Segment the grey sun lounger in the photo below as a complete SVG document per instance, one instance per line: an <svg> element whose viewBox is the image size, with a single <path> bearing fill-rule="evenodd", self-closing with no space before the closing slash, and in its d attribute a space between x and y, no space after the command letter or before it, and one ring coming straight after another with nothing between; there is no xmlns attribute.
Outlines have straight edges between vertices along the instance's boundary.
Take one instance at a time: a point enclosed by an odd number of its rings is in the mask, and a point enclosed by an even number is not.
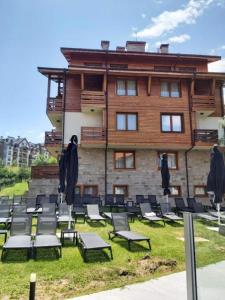
<svg viewBox="0 0 225 300"><path fill-rule="evenodd" d="M98 250L109 249L111 257L111 259L113 259L112 250L111 245L110 245L107 243L100 237L95 233L79 233L78 238L78 246L81 247L82 253L85 262L86 260L87 262L87 252L90 251Z"/></svg>
<svg viewBox="0 0 225 300"><path fill-rule="evenodd" d="M197 202L193 204L194 211L197 215L199 217L205 220L206 221L218 221L218 217L213 216L209 214L206 212L205 211L203 206L202 203L199 203Z"/></svg>
<svg viewBox="0 0 225 300"><path fill-rule="evenodd" d="M212 216L217 218L218 220L218 212L214 211L209 211L209 214L212 215ZM225 220L225 212L223 211L221 211L220 214L220 218L223 220Z"/></svg>
<svg viewBox="0 0 225 300"><path fill-rule="evenodd" d="M128 242L128 247L130 251L131 249L131 242L146 241L147 241L150 251L151 249L150 238L149 238L138 233L130 231L130 227L128 222L128 218L126 213L112 213L112 217L113 231L110 231L109 234L109 239L111 239L111 240L115 237L120 237L126 239Z"/></svg>
<svg viewBox="0 0 225 300"><path fill-rule="evenodd" d="M102 221L106 222L105 218L101 216L99 212L99 208L97 204L88 204L87 207L87 212L86 219L90 221Z"/></svg>
<svg viewBox="0 0 225 300"><path fill-rule="evenodd" d="M178 216L173 212L172 212L170 203L160 203L161 212L163 217L166 219L170 221L175 221L173 222L179 221L183 221L183 218Z"/></svg>
<svg viewBox="0 0 225 300"><path fill-rule="evenodd" d="M70 214L68 205L65 203L60 203L59 206L58 223L66 223L70 222L74 223L74 219ZM72 208L71 210L71 214L72 214Z"/></svg>
<svg viewBox="0 0 225 300"><path fill-rule="evenodd" d="M8 224L11 223L10 210L10 205L6 204L1 204L0 207L0 224L4 224L5 226L6 228Z"/></svg>
<svg viewBox="0 0 225 300"><path fill-rule="evenodd" d="M49 215L39 215L38 217L37 226L37 230L35 239L33 244L34 250L34 258L38 257L37 256L37 249L40 248L54 248L56 251L57 258L62 256L61 249L61 243L57 237L56 234L57 220L56 216Z"/></svg>
<svg viewBox="0 0 225 300"><path fill-rule="evenodd" d="M151 222L157 222L162 221L164 224L165 226L165 220L162 218L157 216L152 210L150 203L146 203L148 202L144 203L140 203L141 216L142 218Z"/></svg>
<svg viewBox="0 0 225 300"><path fill-rule="evenodd" d="M103 212L103 215L112 222L112 212ZM132 223L134 220L134 213L132 213L126 212L126 213L128 217L128 220L129 218Z"/></svg>
<svg viewBox="0 0 225 300"><path fill-rule="evenodd" d="M3 246L2 253L2 261L5 259L7 251L11 249L26 249L27 251L27 256L28 260L31 255L32 246L31 233L32 222L32 218L30 215L20 214L22 215L13 216L12 219L11 227L10 232L10 236L6 242Z"/></svg>

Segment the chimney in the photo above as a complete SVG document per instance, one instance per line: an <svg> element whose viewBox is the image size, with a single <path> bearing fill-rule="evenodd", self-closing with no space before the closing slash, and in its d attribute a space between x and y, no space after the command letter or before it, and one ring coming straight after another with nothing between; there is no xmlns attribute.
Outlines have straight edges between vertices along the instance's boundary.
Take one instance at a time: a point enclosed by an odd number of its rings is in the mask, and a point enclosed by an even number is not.
<svg viewBox="0 0 225 300"><path fill-rule="evenodd" d="M127 41L126 44L126 49L127 51L136 52L145 52L145 50L146 42L140 41Z"/></svg>
<svg viewBox="0 0 225 300"><path fill-rule="evenodd" d="M117 46L116 49L116 51L124 52L125 51L125 47L121 46Z"/></svg>
<svg viewBox="0 0 225 300"><path fill-rule="evenodd" d="M163 53L168 53L169 51L169 44L161 44L160 47L160 53L165 54Z"/></svg>
<svg viewBox="0 0 225 300"><path fill-rule="evenodd" d="M109 50L110 41L102 40L101 42L101 46L102 50Z"/></svg>

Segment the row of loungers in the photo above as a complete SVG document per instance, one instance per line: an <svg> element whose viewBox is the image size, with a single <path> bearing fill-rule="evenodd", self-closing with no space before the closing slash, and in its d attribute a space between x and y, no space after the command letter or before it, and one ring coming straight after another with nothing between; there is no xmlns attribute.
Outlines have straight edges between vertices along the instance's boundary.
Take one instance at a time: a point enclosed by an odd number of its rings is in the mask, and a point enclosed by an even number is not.
<svg viewBox="0 0 225 300"><path fill-rule="evenodd" d="M27 252L27 258L33 257L37 259L37 249L42 248L53 248L55 251L58 258L62 256L61 243L56 235L56 226L57 220L55 216L49 215L39 215L37 222L37 229L34 237L31 232L32 224L32 220L31 215L25 214L13 216L10 232L10 236L2 247L2 262L6 257L7 251L14 249L17 250L25 249ZM147 237L131 231L126 213L113 213L112 216L113 231L109 232L109 238L112 239L117 236L126 240L127 239L129 251L131 248L131 242L147 241L150 251L151 249L150 239ZM112 260L113 258L112 250L111 246L95 233L78 233L77 239L78 245L81 249L85 261L87 261L87 252L98 250L109 249Z"/></svg>

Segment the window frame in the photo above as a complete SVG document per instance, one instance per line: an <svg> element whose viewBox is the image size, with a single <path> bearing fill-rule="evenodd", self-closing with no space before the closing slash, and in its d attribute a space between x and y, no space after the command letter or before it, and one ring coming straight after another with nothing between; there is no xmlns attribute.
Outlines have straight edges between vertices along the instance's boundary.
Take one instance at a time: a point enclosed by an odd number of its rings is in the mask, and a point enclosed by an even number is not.
<svg viewBox="0 0 225 300"><path fill-rule="evenodd" d="M158 162L158 170L162 169L160 167L160 155L164 153L169 154L175 154L175 161L176 167L174 168L169 168L169 170L173 171L173 170L177 171L175 170L179 170L179 163L178 152L176 151L159 151L157 152Z"/></svg>
<svg viewBox="0 0 225 300"><path fill-rule="evenodd" d="M177 195L173 194L170 194L169 197L182 197L182 191L181 186L177 185L171 185L169 188L171 192L171 188L177 188L178 190L178 194Z"/></svg>
<svg viewBox="0 0 225 300"><path fill-rule="evenodd" d="M118 195L120 195L115 193L115 190L117 187L122 188L120 187L125 188L125 192L124 197L127 198L129 194L128 191L128 185L126 184L117 184L113 185L113 194L114 196Z"/></svg>
<svg viewBox="0 0 225 300"><path fill-rule="evenodd" d="M96 191L94 194L90 195L95 197L98 196L98 185L92 184L85 184L83 185L82 186L82 196L86 195L88 194L84 194L85 187L86 188L90 188L91 187L97 190Z"/></svg>
<svg viewBox="0 0 225 300"><path fill-rule="evenodd" d="M160 113L160 121L161 133L171 133L180 134L185 132L184 123L184 114L182 113ZM164 131L163 128L162 120L162 116L170 116L170 129L173 129L172 122L172 116L180 116L181 118L181 131L174 131L172 130L168 131Z"/></svg>
<svg viewBox="0 0 225 300"><path fill-rule="evenodd" d="M170 98L178 99L182 98L181 82L181 80L172 80L164 79L160 79L160 98L166 99L165 98L169 99L167 98L172 99ZM161 86L162 82L166 82L168 84L169 88L169 96L162 96L161 93ZM171 84L173 83L176 82L178 84L179 96L177 97L171 96Z"/></svg>
<svg viewBox="0 0 225 300"><path fill-rule="evenodd" d="M116 78L115 95L119 97L134 97L138 96L138 80L133 78ZM127 82L129 81L134 81L135 83L135 85L136 95L128 95L128 84ZM118 81L121 80L125 81L125 95L118 95Z"/></svg>
<svg viewBox="0 0 225 300"><path fill-rule="evenodd" d="M208 195L207 196L206 186L204 185L194 185L194 197L207 197ZM196 194L196 188L204 188L205 194L204 195L202 194Z"/></svg>
<svg viewBox="0 0 225 300"><path fill-rule="evenodd" d="M115 151L114 152L114 169L117 170L136 170L136 152L132 150L131 151L125 150L120 150L122 151L117 150ZM116 165L116 154L118 153L123 153L123 157L125 161L125 168L117 168ZM130 168L128 167L127 169L126 164L126 153L131 153L133 154L134 166L135 167Z"/></svg>
<svg viewBox="0 0 225 300"><path fill-rule="evenodd" d="M120 131L124 132L125 131L133 132L138 131L138 113L134 112L116 112L116 131ZM129 130L128 127L128 115L135 115L136 117L136 129L134 130ZM117 115L120 115L118 114L125 115L125 129L118 129L118 124Z"/></svg>

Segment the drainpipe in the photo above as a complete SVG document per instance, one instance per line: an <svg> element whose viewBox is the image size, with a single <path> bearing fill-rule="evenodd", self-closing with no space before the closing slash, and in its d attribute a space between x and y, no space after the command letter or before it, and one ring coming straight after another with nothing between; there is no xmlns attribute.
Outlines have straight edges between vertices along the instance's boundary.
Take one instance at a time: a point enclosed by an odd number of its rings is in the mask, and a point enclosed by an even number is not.
<svg viewBox="0 0 225 300"><path fill-rule="evenodd" d="M108 50L106 50L105 55L105 61L106 79L106 86L105 97L106 105L105 122L105 136L106 140L105 153L105 199L108 191L107 187L108 179L107 181L108 173L107 167L108 153Z"/></svg>
<svg viewBox="0 0 225 300"><path fill-rule="evenodd" d="M66 101L66 87L67 77L66 75L67 71L65 68L63 71L63 105L62 109L63 113L62 124L62 141L61 150L65 149L64 148L64 141L65 125L65 117Z"/></svg>
<svg viewBox="0 0 225 300"><path fill-rule="evenodd" d="M188 197L190 197L189 182L188 162L188 153L193 149L195 145L193 133L192 120L192 113L191 96L190 91L191 87L189 83L188 96L189 115L190 130L191 134L191 147L185 151L185 159L186 177L186 181L187 193Z"/></svg>

